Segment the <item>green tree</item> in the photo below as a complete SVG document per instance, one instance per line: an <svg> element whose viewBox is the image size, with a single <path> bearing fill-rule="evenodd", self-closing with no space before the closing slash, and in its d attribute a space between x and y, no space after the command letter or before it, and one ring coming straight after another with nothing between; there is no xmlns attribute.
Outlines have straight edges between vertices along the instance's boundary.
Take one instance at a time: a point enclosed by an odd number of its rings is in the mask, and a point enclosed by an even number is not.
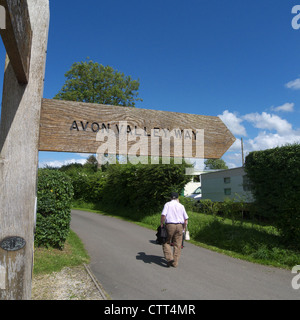
<svg viewBox="0 0 300 320"><path fill-rule="evenodd" d="M69 71L65 75L66 81L60 92L53 99L92 103L122 106L128 106L135 107L135 101L142 101L142 99L138 98L139 80L133 80L130 76L126 76L121 72L115 70L111 67L102 65L87 58L87 61L74 63Z"/></svg>
<svg viewBox="0 0 300 320"><path fill-rule="evenodd" d="M209 169L228 169L228 167L223 159L209 159L204 162L204 163L206 167L204 168Z"/></svg>
<svg viewBox="0 0 300 320"><path fill-rule="evenodd" d="M96 172L98 167L98 162L95 156L94 155L90 155L87 159L85 165L84 163L83 168L87 169L87 170L92 172Z"/></svg>

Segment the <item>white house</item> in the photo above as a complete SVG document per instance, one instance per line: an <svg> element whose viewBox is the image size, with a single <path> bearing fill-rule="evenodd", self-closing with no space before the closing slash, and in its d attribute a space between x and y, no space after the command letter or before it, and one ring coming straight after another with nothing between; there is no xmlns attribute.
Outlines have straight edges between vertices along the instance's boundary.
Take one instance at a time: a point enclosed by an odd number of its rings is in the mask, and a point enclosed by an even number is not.
<svg viewBox="0 0 300 320"><path fill-rule="evenodd" d="M202 173L200 177L202 192L202 199L209 199L215 201L222 202L227 198L234 199L238 201L242 199L246 202L253 202L253 197L248 185L247 177L245 172L244 167L239 167L231 169L220 170L213 172Z"/></svg>
<svg viewBox="0 0 300 320"><path fill-rule="evenodd" d="M201 187L200 176L201 172L194 172L192 176L192 178L190 182L185 185L184 192L184 196L188 196L192 194L198 187Z"/></svg>

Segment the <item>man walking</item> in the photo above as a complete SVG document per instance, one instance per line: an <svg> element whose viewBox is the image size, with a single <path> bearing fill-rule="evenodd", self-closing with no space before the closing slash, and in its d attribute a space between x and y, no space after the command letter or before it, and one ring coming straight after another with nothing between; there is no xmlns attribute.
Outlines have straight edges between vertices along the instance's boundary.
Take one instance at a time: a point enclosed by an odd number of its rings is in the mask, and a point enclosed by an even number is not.
<svg viewBox="0 0 300 320"><path fill-rule="evenodd" d="M181 247L182 243L183 233L186 228L188 217L185 209L183 205L179 203L179 197L178 193L171 193L171 201L166 203L164 207L163 211L161 215L161 228L165 223L168 234L167 242L163 246L163 252L165 257L167 261L168 267L172 266L177 267L181 252ZM171 247L170 243L173 243L173 253Z"/></svg>

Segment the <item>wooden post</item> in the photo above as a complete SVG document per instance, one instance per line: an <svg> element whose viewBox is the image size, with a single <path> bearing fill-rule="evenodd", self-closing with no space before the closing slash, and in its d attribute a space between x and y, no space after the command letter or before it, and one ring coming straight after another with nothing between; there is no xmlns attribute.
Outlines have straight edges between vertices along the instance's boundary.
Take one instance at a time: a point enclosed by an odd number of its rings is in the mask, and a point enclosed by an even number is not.
<svg viewBox="0 0 300 320"><path fill-rule="evenodd" d="M49 23L49 0L27 0L32 32L32 47L30 61L29 80L27 85L20 85L10 59L6 57L0 132L0 300L27 300L31 298L31 281L32 277L35 217L36 186L37 182L38 154L39 127L41 103L43 94L44 79Z"/></svg>
<svg viewBox="0 0 300 320"><path fill-rule="evenodd" d="M18 1L20 0L0 0L0 5L5 8L6 16L6 21L5 28L1 29L0 33L6 49L6 51L9 56L16 76L20 84L28 84L30 61L31 48L32 40L32 30L30 22L27 0Z"/></svg>

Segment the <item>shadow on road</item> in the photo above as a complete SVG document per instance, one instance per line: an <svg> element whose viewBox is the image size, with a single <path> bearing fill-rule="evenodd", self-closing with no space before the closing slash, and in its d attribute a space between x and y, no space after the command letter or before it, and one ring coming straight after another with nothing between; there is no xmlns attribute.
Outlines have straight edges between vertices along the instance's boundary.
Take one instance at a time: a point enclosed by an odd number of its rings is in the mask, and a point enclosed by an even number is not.
<svg viewBox="0 0 300 320"><path fill-rule="evenodd" d="M144 262L145 263L151 264L154 263L158 265L163 267L167 267L167 264L165 258L161 257L162 256L148 255L144 252L139 252L137 256L136 257L137 260L140 260Z"/></svg>

